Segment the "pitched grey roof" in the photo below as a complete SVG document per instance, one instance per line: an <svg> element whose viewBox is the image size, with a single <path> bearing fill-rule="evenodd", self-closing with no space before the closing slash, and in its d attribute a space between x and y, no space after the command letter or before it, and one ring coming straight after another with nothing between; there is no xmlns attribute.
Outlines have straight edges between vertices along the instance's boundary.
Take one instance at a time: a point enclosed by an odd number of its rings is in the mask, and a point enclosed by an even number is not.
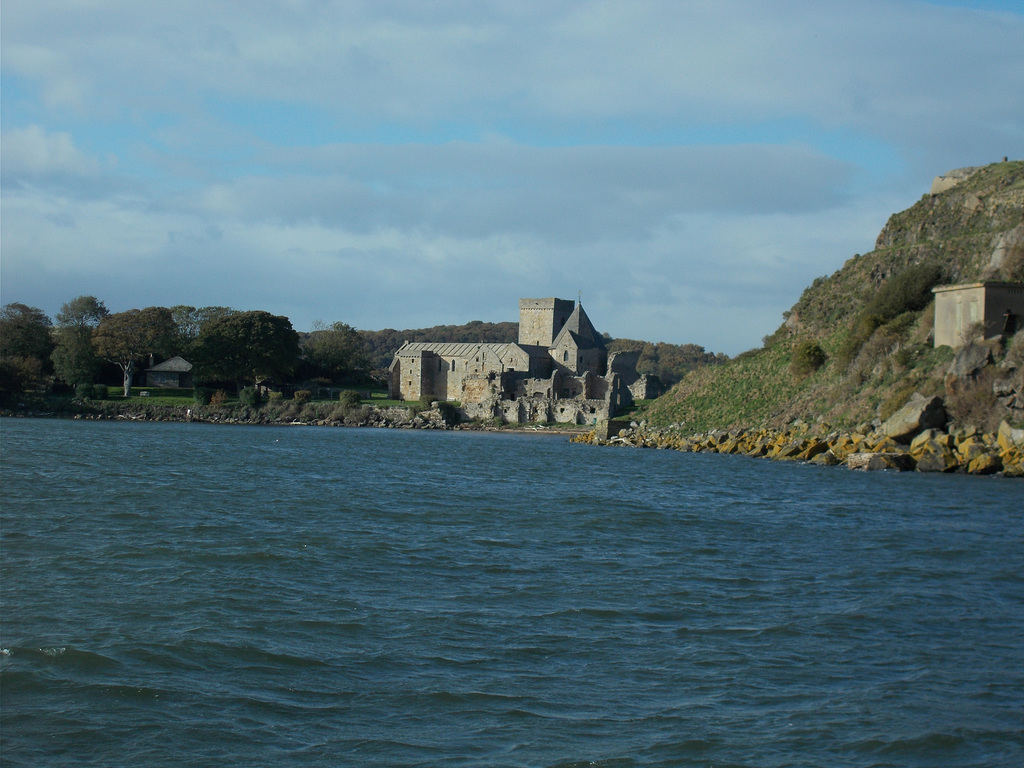
<svg viewBox="0 0 1024 768"><path fill-rule="evenodd" d="M467 343L443 342L412 342L404 345L398 352L403 355L414 355L426 352L430 352L443 357L471 357L482 351L487 351L500 356L504 355L511 349L520 349L519 345L512 343L477 343L473 342Z"/></svg>
<svg viewBox="0 0 1024 768"><path fill-rule="evenodd" d="M583 349L589 348L606 349L604 339L596 330L583 309L581 303L577 305L551 345L557 347L564 334L570 334L575 342L577 347Z"/></svg>
<svg viewBox="0 0 1024 768"><path fill-rule="evenodd" d="M170 372L187 373L192 370L193 365L179 356L175 356L155 366L146 369L147 371L158 372Z"/></svg>

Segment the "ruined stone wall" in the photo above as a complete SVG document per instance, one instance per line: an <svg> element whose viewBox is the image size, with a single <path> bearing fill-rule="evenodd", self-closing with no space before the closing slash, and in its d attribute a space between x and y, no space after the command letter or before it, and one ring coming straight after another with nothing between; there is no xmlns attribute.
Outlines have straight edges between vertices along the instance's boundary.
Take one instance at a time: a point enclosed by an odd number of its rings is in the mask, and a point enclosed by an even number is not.
<svg viewBox="0 0 1024 768"><path fill-rule="evenodd" d="M509 400L492 399L477 403L463 403L462 410L469 419L487 419L498 417L511 424L540 423L593 424L608 417L607 403L603 400L570 400L546 398L517 398Z"/></svg>
<svg viewBox="0 0 1024 768"><path fill-rule="evenodd" d="M607 371L609 374L614 373L622 377L627 385L632 385L640 376L636 369L641 351L635 350L630 351L619 351L608 353Z"/></svg>
<svg viewBox="0 0 1024 768"><path fill-rule="evenodd" d="M495 397L494 382L486 376L471 375L462 378L461 382L462 386L459 397L454 399L460 399L464 407L468 405L477 405L489 403Z"/></svg>
<svg viewBox="0 0 1024 768"><path fill-rule="evenodd" d="M652 376L644 374L628 385L629 390L634 401L655 399L665 393L665 387L657 376Z"/></svg>

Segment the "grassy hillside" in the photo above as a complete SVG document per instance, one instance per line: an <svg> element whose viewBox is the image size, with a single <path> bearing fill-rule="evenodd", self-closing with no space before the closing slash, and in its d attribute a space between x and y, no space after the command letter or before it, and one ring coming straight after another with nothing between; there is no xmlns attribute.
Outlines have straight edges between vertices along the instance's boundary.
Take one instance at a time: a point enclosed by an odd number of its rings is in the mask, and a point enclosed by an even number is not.
<svg viewBox="0 0 1024 768"><path fill-rule="evenodd" d="M926 194L912 207L891 217L877 239L875 251L849 259L834 275L817 279L809 286L762 348L739 355L727 364L697 369L646 410L643 417L654 426L676 424L695 432L716 428L779 427L796 419L852 427L890 416L914 392L946 396L948 410L960 422L990 428L1001 419L1020 420L997 404L991 392L993 376L1014 374L1011 367L996 368L980 381L955 395L945 391L944 379L954 351L932 348L933 307L930 289L935 285L988 279L1024 281L1024 241L1009 248L998 248L1004 234L1024 225L1024 162L1016 161L982 167L952 189L937 195ZM996 363L1008 361L1024 368L1024 333L1001 344L991 344Z"/></svg>

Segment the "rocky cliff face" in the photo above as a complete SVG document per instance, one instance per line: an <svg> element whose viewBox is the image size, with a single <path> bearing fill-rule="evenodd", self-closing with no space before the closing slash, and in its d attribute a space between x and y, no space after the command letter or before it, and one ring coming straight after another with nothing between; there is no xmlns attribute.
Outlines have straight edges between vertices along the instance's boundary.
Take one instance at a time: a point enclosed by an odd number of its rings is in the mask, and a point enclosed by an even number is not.
<svg viewBox="0 0 1024 768"><path fill-rule="evenodd" d="M856 313L888 280L914 265L934 265L941 271L942 283L959 283L986 279L1024 281L1024 161L1014 161L949 173L958 181L938 194L927 193L912 207L891 216L879 235L873 252L849 259L834 275L816 280L804 293L789 314L789 331L822 331Z"/></svg>
<svg viewBox="0 0 1024 768"><path fill-rule="evenodd" d="M928 302L932 285L990 280L1024 281L1024 160L945 173L915 205L890 217L879 235L873 252L852 257L832 276L819 278L809 286L762 349L742 354L725 365L693 373L655 403L645 415L650 423L702 430L741 427L783 427L796 419L847 426L877 426L893 415L915 394L941 398L955 430L969 425L994 430L1003 419L1016 427L1024 426L1024 334L985 342L985 364L966 370L968 363L949 348L932 348L934 309Z"/></svg>

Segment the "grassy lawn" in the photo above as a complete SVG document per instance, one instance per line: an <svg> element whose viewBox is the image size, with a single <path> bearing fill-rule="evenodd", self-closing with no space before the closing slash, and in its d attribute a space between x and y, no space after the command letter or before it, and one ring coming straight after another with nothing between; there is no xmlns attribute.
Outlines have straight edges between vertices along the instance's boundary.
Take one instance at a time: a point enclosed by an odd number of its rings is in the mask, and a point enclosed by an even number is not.
<svg viewBox="0 0 1024 768"><path fill-rule="evenodd" d="M131 387L131 397L124 399L121 387L109 385L107 399L116 402L146 403L173 406L190 406L195 404L193 389L178 388ZM358 390L362 396L359 404L383 407L409 407L419 405L419 401L405 401L388 399L386 390ZM308 402L317 403L337 402L337 398L314 397ZM270 402L285 403L292 402L292 397L272 398ZM228 403L237 403L238 399L234 392L228 391Z"/></svg>
<svg viewBox="0 0 1024 768"><path fill-rule="evenodd" d="M182 389L139 387L131 387L131 395L128 399L123 396L121 387L108 386L108 399L114 401L140 403L151 403L163 405L194 405L194 391L190 389Z"/></svg>

